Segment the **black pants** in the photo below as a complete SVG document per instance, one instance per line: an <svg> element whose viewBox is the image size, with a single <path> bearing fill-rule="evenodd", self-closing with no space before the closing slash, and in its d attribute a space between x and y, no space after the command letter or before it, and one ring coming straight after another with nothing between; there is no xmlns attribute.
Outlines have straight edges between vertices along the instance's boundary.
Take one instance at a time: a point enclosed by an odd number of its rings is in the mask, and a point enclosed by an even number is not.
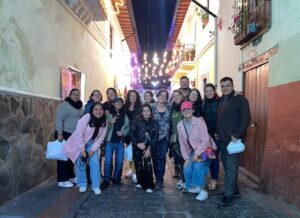
<svg viewBox="0 0 300 218"><path fill-rule="evenodd" d="M152 189L154 188L153 175L151 158L146 158L148 159L143 158L143 152L140 150L135 150L133 154L134 154L134 162L137 176L138 184L140 184L144 190L149 188Z"/></svg>
<svg viewBox="0 0 300 218"><path fill-rule="evenodd" d="M232 198L235 193L239 192L239 188L237 183L238 177L238 173L240 157L240 153L236 154L228 154L227 147L228 143L230 142L226 143L221 142L220 148L221 152L221 157L225 174L224 187L224 196L231 198Z"/></svg>
<svg viewBox="0 0 300 218"><path fill-rule="evenodd" d="M74 170L74 165L73 163L69 158L68 161L57 161L57 182L62 182L67 181L71 178L73 178L75 177ZM64 140L67 140L72 134L67 132L63 132L63 136ZM55 138L57 139L57 131L55 134Z"/></svg>

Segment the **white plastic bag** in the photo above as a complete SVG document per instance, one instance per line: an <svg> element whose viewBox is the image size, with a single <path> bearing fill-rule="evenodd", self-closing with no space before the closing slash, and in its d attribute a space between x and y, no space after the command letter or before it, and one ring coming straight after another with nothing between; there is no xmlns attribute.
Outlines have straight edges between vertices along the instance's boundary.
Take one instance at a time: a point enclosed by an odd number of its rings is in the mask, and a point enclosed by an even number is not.
<svg viewBox="0 0 300 218"><path fill-rule="evenodd" d="M58 140L54 141L52 141L48 142L47 146L46 155L46 159L53 160L58 160L67 161L68 159L68 158L63 152L63 146L65 142L65 140L64 140L61 142Z"/></svg>
<svg viewBox="0 0 300 218"><path fill-rule="evenodd" d="M243 152L245 150L245 146L240 139L235 142L231 141L227 147L227 150L229 154L234 154Z"/></svg>
<svg viewBox="0 0 300 218"><path fill-rule="evenodd" d="M131 143L125 148L124 155L125 153L125 157L128 161L132 161L133 157L133 148Z"/></svg>

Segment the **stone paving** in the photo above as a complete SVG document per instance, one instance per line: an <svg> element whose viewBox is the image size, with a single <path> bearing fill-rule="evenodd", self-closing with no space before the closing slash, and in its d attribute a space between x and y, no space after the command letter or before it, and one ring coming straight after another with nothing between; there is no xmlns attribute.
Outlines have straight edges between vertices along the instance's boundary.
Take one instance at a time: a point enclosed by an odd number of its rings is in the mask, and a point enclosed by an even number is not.
<svg viewBox="0 0 300 218"><path fill-rule="evenodd" d="M79 193L77 188L67 189L57 188L54 177L38 187L22 195L0 207L0 218L7 217L24 217L28 218L35 217L43 218L62 217L84 217L88 218L97 217L109 218L112 217L145 218L149 217L176 218L204 217L207 218L233 218L237 217L246 218L274 218L299 217L299 210L290 210L284 203L280 202L269 196L261 194L241 183L240 185L242 198L235 200L233 207L226 209L219 209L217 205L221 200L221 196L217 194L223 188L221 183L219 189L212 193L209 193L209 198L204 202L195 201L196 194L183 193L175 189L176 180L172 178L171 162L168 161L165 178L165 186L163 191L155 191L151 194L135 189L135 185L128 179L124 179L124 185L120 186L112 185L100 195L96 196L90 189L85 193ZM123 172L126 172L127 165L126 163Z"/></svg>

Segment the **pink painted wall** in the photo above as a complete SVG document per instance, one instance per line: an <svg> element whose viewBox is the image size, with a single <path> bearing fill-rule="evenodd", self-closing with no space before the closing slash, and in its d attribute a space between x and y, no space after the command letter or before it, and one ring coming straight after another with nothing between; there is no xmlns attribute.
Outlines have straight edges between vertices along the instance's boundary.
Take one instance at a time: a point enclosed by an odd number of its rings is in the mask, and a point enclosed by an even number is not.
<svg viewBox="0 0 300 218"><path fill-rule="evenodd" d="M268 127L267 138L265 147L261 177L264 190L273 195L280 198L288 203L290 203L300 207L300 81L269 88L269 100L268 123Z"/></svg>

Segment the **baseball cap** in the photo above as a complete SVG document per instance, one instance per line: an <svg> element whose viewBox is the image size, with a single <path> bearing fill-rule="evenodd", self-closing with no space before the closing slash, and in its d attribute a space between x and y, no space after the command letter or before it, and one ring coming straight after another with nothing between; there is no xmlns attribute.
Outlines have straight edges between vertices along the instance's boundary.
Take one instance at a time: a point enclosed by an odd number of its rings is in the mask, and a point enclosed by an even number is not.
<svg viewBox="0 0 300 218"><path fill-rule="evenodd" d="M181 105L181 111L182 111L186 109L192 109L193 107L192 103L189 101L184 101Z"/></svg>

